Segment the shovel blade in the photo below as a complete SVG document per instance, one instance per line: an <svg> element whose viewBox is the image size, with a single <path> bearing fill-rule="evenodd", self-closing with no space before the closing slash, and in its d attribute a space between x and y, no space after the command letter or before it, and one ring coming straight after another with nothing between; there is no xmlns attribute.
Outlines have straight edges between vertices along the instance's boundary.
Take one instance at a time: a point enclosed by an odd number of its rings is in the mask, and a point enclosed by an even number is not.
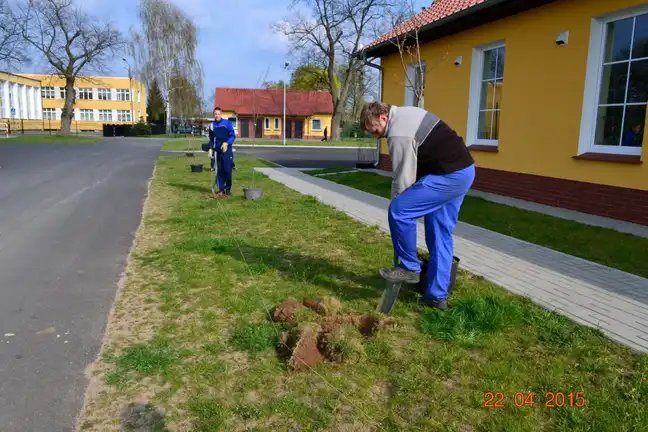
<svg viewBox="0 0 648 432"><path fill-rule="evenodd" d="M390 314L394 307L398 298L399 293L401 289L402 283L397 283L386 281L385 284L385 288L382 295L377 308L377 312L385 314Z"/></svg>

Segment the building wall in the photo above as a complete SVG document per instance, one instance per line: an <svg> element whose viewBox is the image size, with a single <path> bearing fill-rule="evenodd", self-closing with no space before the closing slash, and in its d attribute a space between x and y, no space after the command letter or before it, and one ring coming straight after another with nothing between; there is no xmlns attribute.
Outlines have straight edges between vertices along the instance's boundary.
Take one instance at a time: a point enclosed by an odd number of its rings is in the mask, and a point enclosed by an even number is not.
<svg viewBox="0 0 648 432"><path fill-rule="evenodd" d="M39 120L42 114L40 92L40 81L9 73L4 72L0 72L0 117L2 126L6 129L27 128L32 128L41 123ZM14 109L13 115L11 109Z"/></svg>
<svg viewBox="0 0 648 432"><path fill-rule="evenodd" d="M424 45L420 52L427 65L425 108L438 115L467 140L467 145L476 144L468 139L468 120L473 48L503 40L506 46L499 140L497 147L471 148L479 170L475 187L503 194L648 224L648 167L636 158L616 157L616 161L584 160L574 158L580 154L579 146L592 18L642 4L637 0L574 0L555 2L539 8ZM404 72L398 54L381 59L383 74L383 101L401 106L405 101ZM380 150L383 169L389 166L387 146L383 139ZM559 34L569 30L568 45L557 46L554 42ZM632 189L643 198L639 200L634 195L632 207L625 198L630 194ZM646 154L648 136L645 132L642 157ZM454 59L462 56L462 65L454 66ZM589 184L604 185L608 188L591 188ZM569 190L572 197L565 197L561 192ZM584 196L595 203L586 205ZM601 202L608 199L614 200L608 205ZM580 193L587 187L590 193Z"/></svg>
<svg viewBox="0 0 648 432"><path fill-rule="evenodd" d="M146 119L146 87L136 79L132 79L132 87L128 77L77 77L75 84L77 91L74 107L75 111L72 128L82 130L92 130L101 131L103 123L127 123L136 122L141 118ZM64 78L54 75L30 74L23 74L23 76L40 80L42 96L42 108L47 111L54 110L52 119L42 113L46 129L60 129L61 112L64 105L64 92L65 82ZM118 89L131 96L132 103L128 100L118 100ZM109 100L99 100L100 89L108 89ZM78 89L88 89L87 94L91 95L91 99L83 99ZM100 110L108 110L101 112L102 115L110 113L110 117L100 117ZM91 113L91 121L86 116ZM53 87L53 93L48 89Z"/></svg>
<svg viewBox="0 0 648 432"><path fill-rule="evenodd" d="M321 139L324 134L324 128L328 128L328 136L330 137L332 115L328 114L317 114L310 117L303 118L304 124L303 139ZM283 116L260 116L263 120L263 139L283 139ZM237 114L232 111L223 111L223 118L237 118ZM320 129L313 129L313 120L319 120ZM236 121L235 128L236 136L240 138L240 129ZM254 137L254 129L251 121L250 126L250 135ZM265 128L265 118L269 119L269 128ZM275 128L275 118L278 124Z"/></svg>

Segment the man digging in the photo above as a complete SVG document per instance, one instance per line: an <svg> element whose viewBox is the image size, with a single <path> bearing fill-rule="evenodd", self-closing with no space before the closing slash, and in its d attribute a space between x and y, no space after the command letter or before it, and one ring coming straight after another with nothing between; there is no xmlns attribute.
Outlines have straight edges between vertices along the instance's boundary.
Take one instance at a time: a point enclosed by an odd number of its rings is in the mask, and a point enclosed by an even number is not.
<svg viewBox="0 0 648 432"><path fill-rule="evenodd" d="M435 115L417 107L399 107L379 102L372 102L364 106L360 121L361 127L374 136L387 139L394 176L388 218L395 255L400 261L396 267L380 270L381 277L390 282L416 284L420 281L421 263L417 255L417 219L424 217L426 242L429 253L428 279L422 301L424 305L439 309L446 309L453 257L453 232L457 224L459 211L464 198L473 183L475 175L474 161L461 137L444 122Z"/></svg>
<svg viewBox="0 0 648 432"><path fill-rule="evenodd" d="M215 184L219 192L214 194L214 198L223 198L231 196L232 176L232 170L234 166L232 145L236 138L234 130L230 121L222 118L222 111L220 107L214 108L214 120L209 127L209 157L215 159L216 169L216 173ZM214 166L212 162L212 171Z"/></svg>

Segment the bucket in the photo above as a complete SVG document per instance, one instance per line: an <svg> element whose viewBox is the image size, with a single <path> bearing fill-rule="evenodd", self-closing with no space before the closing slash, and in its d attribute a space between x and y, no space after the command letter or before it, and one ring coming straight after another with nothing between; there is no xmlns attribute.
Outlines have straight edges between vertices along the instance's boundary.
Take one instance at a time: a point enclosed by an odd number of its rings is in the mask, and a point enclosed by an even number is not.
<svg viewBox="0 0 648 432"><path fill-rule="evenodd" d="M201 147L202 151L207 152L208 152L209 148L209 143L205 143L201 144Z"/></svg>
<svg viewBox="0 0 648 432"><path fill-rule="evenodd" d="M191 172L202 172L203 170L203 164L191 164Z"/></svg>
<svg viewBox="0 0 648 432"><path fill-rule="evenodd" d="M416 291L423 295L427 287L427 270L428 264L427 260L423 260L421 267L420 280L419 284L416 287ZM455 285L458 268L460 261L459 257L453 256L450 279L448 289L449 296L453 291Z"/></svg>
<svg viewBox="0 0 648 432"><path fill-rule="evenodd" d="M244 193L244 196L246 200L260 200L262 196L262 189L260 188L245 188L243 189Z"/></svg>

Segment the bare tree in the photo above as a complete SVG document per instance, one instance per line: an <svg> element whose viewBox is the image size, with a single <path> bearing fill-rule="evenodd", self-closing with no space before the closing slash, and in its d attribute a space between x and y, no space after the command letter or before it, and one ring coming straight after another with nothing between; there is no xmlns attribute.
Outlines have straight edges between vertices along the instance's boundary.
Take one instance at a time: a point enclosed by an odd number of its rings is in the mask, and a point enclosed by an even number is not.
<svg viewBox="0 0 648 432"><path fill-rule="evenodd" d="M166 106L167 119L171 119L171 109L174 95L179 91L195 91L199 95L202 89L203 73L201 65L196 55L196 50L198 42L198 34L197 27L184 11L167 0L140 0L139 15L141 23L141 32L132 32L132 39L130 45L130 51L136 63L138 71L145 82L157 79L164 97ZM166 133L171 133L171 122L167 120Z"/></svg>
<svg viewBox="0 0 648 432"><path fill-rule="evenodd" d="M4 64L7 68L23 64L28 63L29 59L25 53L25 42L22 36L21 28L17 19L10 6L6 0L0 0L0 63Z"/></svg>
<svg viewBox="0 0 648 432"><path fill-rule="evenodd" d="M412 105L424 109L424 98L427 82L427 77L433 69L445 59L450 51L448 47L439 62L433 66L429 64L422 58L419 34L421 29L425 24L425 10L416 14L412 1L402 4L395 8L387 8L387 27L378 27L378 32L389 36L389 42L397 48L404 75L404 80L401 84L411 90L413 97Z"/></svg>
<svg viewBox="0 0 648 432"><path fill-rule="evenodd" d="M362 59L353 55L358 49L366 34L385 13L385 9L393 0L293 0L289 17L273 25L274 30L287 36L291 42L291 54L300 55L310 63L317 63L327 70L329 89L332 98L334 110L331 125L331 140L339 139L341 122L354 76L362 66ZM299 10L299 6L307 8L310 15L306 16Z"/></svg>
<svg viewBox="0 0 648 432"><path fill-rule="evenodd" d="M87 15L78 8L72 0L23 0L19 7L19 21L22 37L44 57L54 72L65 79L66 96L61 116L61 133L69 133L72 119L75 96L74 88L76 77L84 70L91 69L99 72L106 69L106 61L124 47L124 41L120 32L109 23Z"/></svg>

